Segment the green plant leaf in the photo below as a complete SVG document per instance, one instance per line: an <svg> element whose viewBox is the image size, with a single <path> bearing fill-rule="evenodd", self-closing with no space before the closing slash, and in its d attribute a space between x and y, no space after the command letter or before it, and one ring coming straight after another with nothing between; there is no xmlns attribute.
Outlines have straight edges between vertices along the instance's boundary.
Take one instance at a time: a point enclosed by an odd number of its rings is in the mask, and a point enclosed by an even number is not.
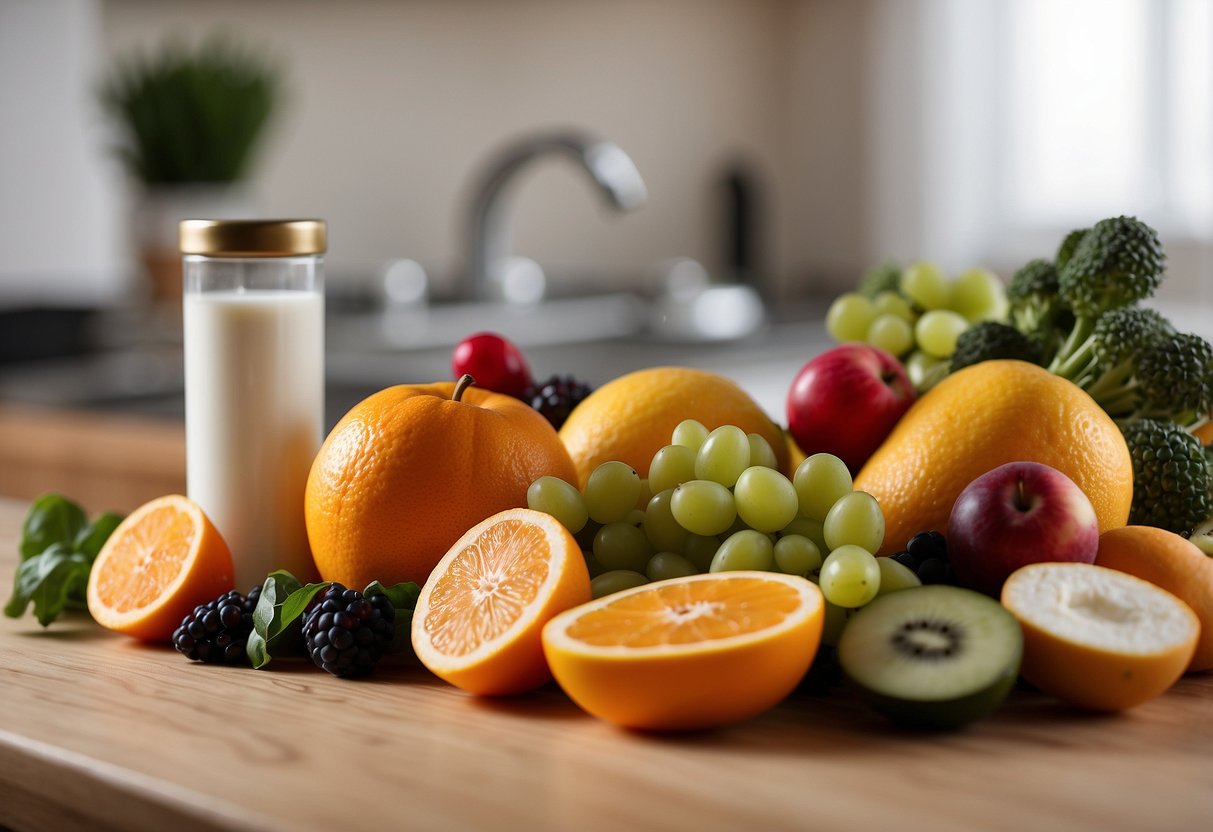
<svg viewBox="0 0 1213 832"><path fill-rule="evenodd" d="M33 603L35 616L40 624L46 627L62 612L70 596L81 591L87 584L92 559L71 549L62 543L54 543L44 551L22 562L15 575L13 593L4 610L7 617L16 618L21 616L29 604Z"/></svg>
<svg viewBox="0 0 1213 832"><path fill-rule="evenodd" d="M92 560L96 558L104 544L123 519L122 515L111 512L107 512L100 515L91 523L79 531L73 542L72 549L88 557Z"/></svg>
<svg viewBox="0 0 1213 832"><path fill-rule="evenodd" d="M38 498L31 506L23 523L20 547L20 554L23 561L37 556L54 544L61 544L70 548L79 533L87 524L87 517L80 506L59 494L49 493Z"/></svg>
<svg viewBox="0 0 1213 832"><path fill-rule="evenodd" d="M365 597L381 594L388 597L395 611L393 637L386 653L397 655L412 653L411 636L411 625L413 612L421 590L420 586L414 582L402 582L385 588L380 582L374 581L364 591Z"/></svg>
<svg viewBox="0 0 1213 832"><path fill-rule="evenodd" d="M331 582L312 583L304 586L290 573L284 570L280 570L268 576L253 615L254 628L249 637L246 650L250 662L255 669L265 668L272 660L271 647L279 654L279 647L298 635L302 623L297 623L310 602L318 593L330 586Z"/></svg>

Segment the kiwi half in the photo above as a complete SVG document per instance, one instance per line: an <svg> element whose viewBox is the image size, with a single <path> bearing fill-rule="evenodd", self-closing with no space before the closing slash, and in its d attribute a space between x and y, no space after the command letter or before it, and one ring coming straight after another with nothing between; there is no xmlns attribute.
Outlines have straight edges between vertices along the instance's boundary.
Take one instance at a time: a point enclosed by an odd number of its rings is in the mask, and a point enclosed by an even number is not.
<svg viewBox="0 0 1213 832"><path fill-rule="evenodd" d="M928 585L882 595L861 610L845 625L838 646L838 659L845 673L861 688L870 707L900 724L942 728L958 727L993 711L1003 701L1015 682L1021 662L1023 639L1018 621L996 601L979 593L946 585Z"/></svg>

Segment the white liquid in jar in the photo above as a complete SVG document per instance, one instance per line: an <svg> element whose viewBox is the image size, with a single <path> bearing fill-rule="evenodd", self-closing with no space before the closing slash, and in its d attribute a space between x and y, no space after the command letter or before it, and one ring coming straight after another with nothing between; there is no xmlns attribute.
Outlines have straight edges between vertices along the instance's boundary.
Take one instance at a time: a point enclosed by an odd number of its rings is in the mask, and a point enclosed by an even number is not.
<svg viewBox="0 0 1213 832"><path fill-rule="evenodd" d="M237 589L245 593L275 569L287 569L304 582L317 577L308 544L304 519L304 492L310 466L323 438L324 366L324 311L322 295L316 291L223 291L185 294L184 319L188 496L201 505L232 551Z"/></svg>

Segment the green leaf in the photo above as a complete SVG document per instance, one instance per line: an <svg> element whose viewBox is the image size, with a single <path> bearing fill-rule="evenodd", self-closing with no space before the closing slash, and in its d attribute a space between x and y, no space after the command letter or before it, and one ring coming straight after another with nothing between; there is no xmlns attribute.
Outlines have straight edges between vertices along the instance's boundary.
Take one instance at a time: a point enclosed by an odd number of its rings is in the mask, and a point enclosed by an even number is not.
<svg viewBox="0 0 1213 832"><path fill-rule="evenodd" d="M290 594L300 588L301 584L289 571L279 570L270 574L263 584L261 594L253 614L254 627L248 638L246 652L252 666L256 669L266 666L271 659L269 652L270 633L275 627L275 622L279 619L282 605Z"/></svg>
<svg viewBox="0 0 1213 832"><path fill-rule="evenodd" d="M330 586L330 582L311 583L304 587L290 572L279 570L268 576L253 615L254 628L248 639L246 651L251 664L256 669L264 668L273 659L269 649L274 646L275 652L297 634L299 627L295 625L313 598L321 591Z"/></svg>
<svg viewBox="0 0 1213 832"><path fill-rule="evenodd" d="M62 544L67 547L71 546L80 532L87 524L87 518L80 506L59 494L49 493L37 499L31 506L24 520L20 545L21 560L25 561L42 553L54 544Z"/></svg>
<svg viewBox="0 0 1213 832"><path fill-rule="evenodd" d="M411 625L413 613L421 588L416 582L401 582L386 588L377 580L365 588L364 595L369 598L374 595L381 594L388 597L396 613L394 621L393 638L386 652L395 655L412 653L411 636Z"/></svg>
<svg viewBox="0 0 1213 832"><path fill-rule="evenodd" d="M111 512L107 512L100 515L90 524L80 530L73 542L72 548L77 552L86 556L91 560L95 560L104 544L123 519L121 515Z"/></svg>
<svg viewBox="0 0 1213 832"><path fill-rule="evenodd" d="M8 617L17 618L21 616L29 604L33 603L35 616L42 626L48 626L63 610L71 594L79 591L87 583L92 560L60 543L55 543L41 553L21 562L15 576L13 594L3 611Z"/></svg>

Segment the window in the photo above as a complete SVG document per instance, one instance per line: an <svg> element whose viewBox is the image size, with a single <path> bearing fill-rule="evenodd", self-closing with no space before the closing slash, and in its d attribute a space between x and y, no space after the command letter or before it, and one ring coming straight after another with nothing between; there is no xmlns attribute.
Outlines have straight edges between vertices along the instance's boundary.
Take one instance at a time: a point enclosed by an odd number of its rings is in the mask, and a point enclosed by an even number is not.
<svg viewBox="0 0 1213 832"><path fill-rule="evenodd" d="M1007 41L1000 145L1006 158L999 171L1004 217L1013 226L1068 229L1115 211L1136 213L1172 236L1206 237L1213 233L1213 57L1213 4L1198 0L1023 0L1002 6Z"/></svg>

